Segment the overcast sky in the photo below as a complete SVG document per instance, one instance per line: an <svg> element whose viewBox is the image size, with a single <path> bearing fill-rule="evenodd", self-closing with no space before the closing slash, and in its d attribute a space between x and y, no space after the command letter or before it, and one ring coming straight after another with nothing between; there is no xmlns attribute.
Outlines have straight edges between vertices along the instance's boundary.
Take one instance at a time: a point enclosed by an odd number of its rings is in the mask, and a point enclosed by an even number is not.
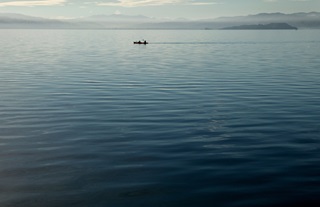
<svg viewBox="0 0 320 207"><path fill-rule="evenodd" d="M303 12L320 11L320 0L92 0L7 0L0 0L0 13L20 13L28 15L56 18L61 18L80 17L101 14L111 14L142 15L160 18L158 17L178 18L182 17L190 19L214 18L224 16L232 16L253 14L267 12L281 12L286 13Z"/></svg>

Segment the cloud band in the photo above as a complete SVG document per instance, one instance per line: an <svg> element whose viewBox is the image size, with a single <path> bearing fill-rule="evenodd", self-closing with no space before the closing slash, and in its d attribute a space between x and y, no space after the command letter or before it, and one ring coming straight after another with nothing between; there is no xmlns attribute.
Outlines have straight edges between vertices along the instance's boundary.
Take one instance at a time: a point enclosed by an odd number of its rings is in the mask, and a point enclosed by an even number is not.
<svg viewBox="0 0 320 207"><path fill-rule="evenodd" d="M29 0L25 0L23 1L12 1L0 2L0 7L11 6L44 6L59 5L63 4L67 1L65 0L35 0L27 1Z"/></svg>

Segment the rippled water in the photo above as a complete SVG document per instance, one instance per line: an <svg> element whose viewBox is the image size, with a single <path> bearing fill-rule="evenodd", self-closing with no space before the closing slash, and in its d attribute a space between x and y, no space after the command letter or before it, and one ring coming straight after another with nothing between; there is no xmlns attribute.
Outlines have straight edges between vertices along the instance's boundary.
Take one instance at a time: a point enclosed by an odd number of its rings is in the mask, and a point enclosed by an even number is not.
<svg viewBox="0 0 320 207"><path fill-rule="evenodd" d="M217 206L229 207L270 206L320 206L320 57L320 31L123 31L1 30L0 39L0 206L48 207L75 206L140 206ZM132 41L144 38L150 41L150 45L133 45Z"/></svg>

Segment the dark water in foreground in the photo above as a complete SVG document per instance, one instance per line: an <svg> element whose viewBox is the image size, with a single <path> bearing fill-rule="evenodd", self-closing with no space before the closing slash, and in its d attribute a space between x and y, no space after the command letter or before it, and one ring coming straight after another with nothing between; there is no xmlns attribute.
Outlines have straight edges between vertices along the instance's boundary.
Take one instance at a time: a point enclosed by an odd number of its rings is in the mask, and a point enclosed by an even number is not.
<svg viewBox="0 0 320 207"><path fill-rule="evenodd" d="M0 37L0 193L0 206L36 207L87 206L133 207L148 206L152 207L195 206L235 207L264 206L320 206L320 55L320 31L91 31L1 30ZM133 45L132 41L144 38L150 40L150 45Z"/></svg>

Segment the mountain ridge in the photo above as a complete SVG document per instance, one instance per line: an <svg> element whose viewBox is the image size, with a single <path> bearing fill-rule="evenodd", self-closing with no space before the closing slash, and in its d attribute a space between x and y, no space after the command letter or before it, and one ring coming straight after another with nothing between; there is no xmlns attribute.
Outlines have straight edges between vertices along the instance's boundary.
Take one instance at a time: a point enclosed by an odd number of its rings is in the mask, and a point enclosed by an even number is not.
<svg viewBox="0 0 320 207"><path fill-rule="evenodd" d="M320 29L320 12L301 12L288 14L277 12L273 13L265 13L253 14L245 16L225 17L221 17L213 19L201 19L197 20L179 19L160 19L139 15L128 15L118 14L104 15L104 14L72 19L52 19L40 17L30 16L22 14L12 13L0 13L0 28L42 28L46 29L50 28L57 29L220 29L228 27L235 27L243 25L254 25L276 23L285 23L301 29Z"/></svg>
<svg viewBox="0 0 320 207"><path fill-rule="evenodd" d="M248 25L243 25L230 27L222 28L224 30L295 30L299 29L297 28L285 23L269 23L271 24L266 24Z"/></svg>

